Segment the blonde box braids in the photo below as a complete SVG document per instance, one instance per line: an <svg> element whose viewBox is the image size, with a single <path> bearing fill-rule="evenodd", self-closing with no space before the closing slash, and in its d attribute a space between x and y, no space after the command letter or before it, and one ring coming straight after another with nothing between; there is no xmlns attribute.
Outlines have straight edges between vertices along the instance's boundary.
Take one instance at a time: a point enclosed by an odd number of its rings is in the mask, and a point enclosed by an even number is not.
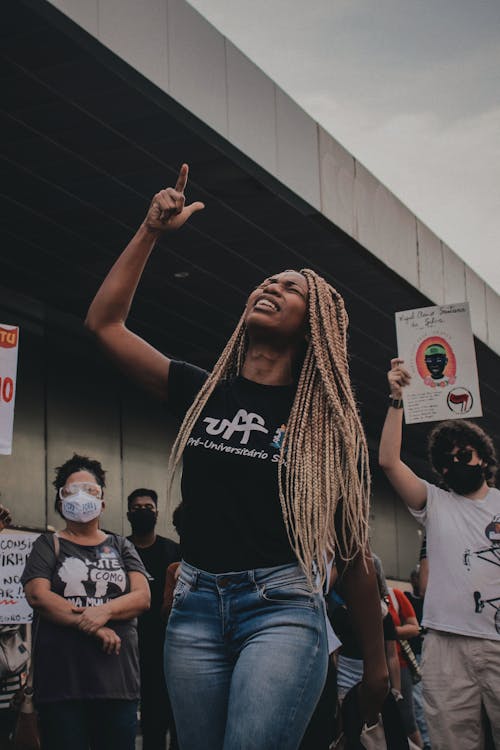
<svg viewBox="0 0 500 750"><path fill-rule="evenodd" d="M290 543L308 579L314 583L314 567L318 570L321 582L327 576L325 555L339 549L343 559L349 560L367 545L370 484L368 449L350 381L347 351L348 318L341 295L311 269L302 269L301 274L306 278L308 289L308 308L309 340L286 430L277 469L280 503ZM240 374L243 364L247 345L244 313L215 366L186 414L173 447L169 462L170 488L189 436L207 401L219 381ZM341 500L341 546L337 537L334 517Z"/></svg>

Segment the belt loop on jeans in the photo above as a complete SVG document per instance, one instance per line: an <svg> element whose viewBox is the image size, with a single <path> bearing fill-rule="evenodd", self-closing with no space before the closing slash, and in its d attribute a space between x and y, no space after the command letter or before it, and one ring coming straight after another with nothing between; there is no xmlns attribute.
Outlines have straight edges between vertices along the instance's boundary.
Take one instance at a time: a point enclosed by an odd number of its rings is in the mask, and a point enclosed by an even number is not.
<svg viewBox="0 0 500 750"><path fill-rule="evenodd" d="M193 591L197 589L198 585L198 580L200 575L200 571L198 569L193 575L191 583L191 590Z"/></svg>

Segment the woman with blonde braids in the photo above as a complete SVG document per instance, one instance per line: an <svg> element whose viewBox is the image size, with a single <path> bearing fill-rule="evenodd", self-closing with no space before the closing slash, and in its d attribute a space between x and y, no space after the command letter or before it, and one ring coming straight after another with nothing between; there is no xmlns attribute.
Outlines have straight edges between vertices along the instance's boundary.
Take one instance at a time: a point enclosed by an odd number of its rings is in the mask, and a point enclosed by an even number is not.
<svg viewBox="0 0 500 750"><path fill-rule="evenodd" d="M365 670L360 693L366 719L376 715L388 687L377 586L367 543L369 480L367 447L350 384L346 345L348 319L341 296L313 271L284 271L265 280L250 296L236 329L210 374L189 364L168 359L125 328L125 321L146 262L160 234L180 228L203 203L184 204L188 167L183 164L175 187L162 190L154 197L144 223L110 271L89 309L87 324L110 355L131 376L165 402L182 422L170 459L171 481L182 456L182 562L166 636L165 669L181 750L297 750L324 684L327 666L327 649L321 588L327 557L335 553L337 567L343 576L345 594L364 649Z"/></svg>

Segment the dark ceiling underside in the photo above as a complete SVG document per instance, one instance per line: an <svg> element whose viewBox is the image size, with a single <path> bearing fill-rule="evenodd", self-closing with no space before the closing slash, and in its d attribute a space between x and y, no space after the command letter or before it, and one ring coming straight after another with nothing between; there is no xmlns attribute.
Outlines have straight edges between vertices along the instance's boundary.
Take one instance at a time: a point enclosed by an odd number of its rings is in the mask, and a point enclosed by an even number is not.
<svg viewBox="0 0 500 750"><path fill-rule="evenodd" d="M426 305L430 302L351 239L209 129L42 0L10 0L3 4L0 34L1 72L2 243L0 269L2 286L29 295L53 308L82 318L100 280L141 221L152 195L160 188L174 183L180 162L187 160L192 168L188 199L205 201L207 208L179 233L161 242L145 274L133 311L131 326L168 354L210 367L235 325L249 290L267 275L286 268L313 267L343 293L350 315L351 369L368 435L376 439L386 411L385 370L395 351L394 311ZM481 422L500 446L499 357L476 341L485 419ZM427 427L413 426L406 431L411 452L422 458Z"/></svg>

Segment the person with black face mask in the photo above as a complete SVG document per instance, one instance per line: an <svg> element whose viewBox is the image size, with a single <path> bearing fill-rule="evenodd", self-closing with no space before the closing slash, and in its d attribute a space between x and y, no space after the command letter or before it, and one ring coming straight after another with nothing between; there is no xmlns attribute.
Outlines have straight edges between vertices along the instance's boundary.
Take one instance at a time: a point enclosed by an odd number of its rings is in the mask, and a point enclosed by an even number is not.
<svg viewBox="0 0 500 750"><path fill-rule="evenodd" d="M157 494L153 489L137 488L129 495L127 516L133 532L128 538L134 545L148 573L151 591L151 608L138 619L138 632L141 680L141 726L143 742L143 750L166 750L167 732L170 732L170 750L176 750L177 744L174 723L163 672L163 652L166 623L162 619L161 612L167 567L173 562L181 561L180 545L172 540L156 534L155 529L158 517L157 502Z"/></svg>
<svg viewBox="0 0 500 750"><path fill-rule="evenodd" d="M495 746L500 749L500 702L498 695L500 674L500 492L495 486L497 460L492 440L477 424L462 419L448 420L437 425L430 433L428 443L430 463L438 479L439 487L420 478L400 458L402 438L402 390L410 381L410 375L401 359L393 359L388 377L390 392L389 407L380 441L379 462L389 480L412 514L426 528L429 575L425 598L422 624L429 629L424 640L422 662L424 707L433 750L476 750L481 747L483 708L488 717Z"/></svg>

